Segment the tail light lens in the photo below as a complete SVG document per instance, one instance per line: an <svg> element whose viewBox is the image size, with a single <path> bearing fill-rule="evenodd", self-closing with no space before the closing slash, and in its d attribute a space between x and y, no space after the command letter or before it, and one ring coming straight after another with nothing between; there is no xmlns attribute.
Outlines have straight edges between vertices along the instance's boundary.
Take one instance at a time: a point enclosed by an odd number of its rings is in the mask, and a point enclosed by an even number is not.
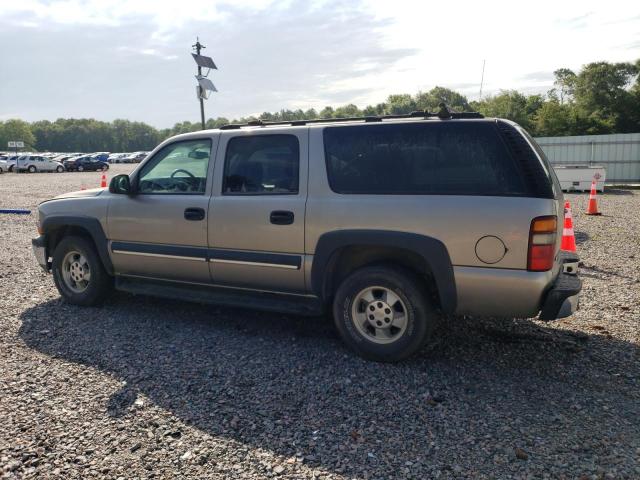
<svg viewBox="0 0 640 480"><path fill-rule="evenodd" d="M548 271L553 267L557 229L557 216L544 216L535 218L531 223L529 238L527 271Z"/></svg>

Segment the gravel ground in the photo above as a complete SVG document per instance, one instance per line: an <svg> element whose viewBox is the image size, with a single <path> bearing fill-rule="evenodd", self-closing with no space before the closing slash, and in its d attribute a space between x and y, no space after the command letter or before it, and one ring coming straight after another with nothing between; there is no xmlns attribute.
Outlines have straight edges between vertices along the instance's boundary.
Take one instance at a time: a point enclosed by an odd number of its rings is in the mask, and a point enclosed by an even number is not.
<svg viewBox="0 0 640 480"><path fill-rule="evenodd" d="M428 478L640 478L640 240L640 191L613 190L599 197L603 217L585 217L586 194L567 195L573 205L584 287L578 314L551 324L528 320L453 318L439 332L438 339L417 357L401 364L383 365L362 361L344 348L327 320L212 307L117 294L102 308L82 308L61 303L50 276L40 271L30 251L30 239L35 235L34 216L0 216L0 478L315 478L337 479ZM0 207L35 208L39 201L61 192L98 185L99 173L66 173L62 174L0 175ZM131 166L115 166L109 174L127 171Z"/></svg>

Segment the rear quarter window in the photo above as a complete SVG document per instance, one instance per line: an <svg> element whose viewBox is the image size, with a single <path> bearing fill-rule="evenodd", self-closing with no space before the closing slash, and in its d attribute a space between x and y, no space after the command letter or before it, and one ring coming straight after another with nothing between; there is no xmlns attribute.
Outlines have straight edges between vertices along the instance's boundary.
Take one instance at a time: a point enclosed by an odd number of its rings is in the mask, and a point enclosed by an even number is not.
<svg viewBox="0 0 640 480"><path fill-rule="evenodd" d="M324 144L329 182L333 191L343 194L402 194L523 196L527 194L526 186L515 163L493 125L488 122L427 122L421 123L328 127L324 129Z"/></svg>

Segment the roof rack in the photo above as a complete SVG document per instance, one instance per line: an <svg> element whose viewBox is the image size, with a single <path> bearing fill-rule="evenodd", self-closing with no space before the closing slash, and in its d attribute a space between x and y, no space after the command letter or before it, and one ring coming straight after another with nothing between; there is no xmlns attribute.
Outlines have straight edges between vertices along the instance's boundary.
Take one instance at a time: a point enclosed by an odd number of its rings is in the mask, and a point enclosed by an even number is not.
<svg viewBox="0 0 640 480"><path fill-rule="evenodd" d="M263 127L284 125L299 126L303 126L309 124L328 123L354 122L358 121L367 123L372 122L381 122L385 120L418 118L427 119L435 118L446 119L480 119L485 117L477 112L452 112L446 104L442 103L439 106L440 110L436 113L426 111L414 111L408 114L395 114L375 116L349 117L321 119L297 120L265 122L259 119L249 121L245 123L228 124L220 127L221 130L226 130L239 129L243 127Z"/></svg>

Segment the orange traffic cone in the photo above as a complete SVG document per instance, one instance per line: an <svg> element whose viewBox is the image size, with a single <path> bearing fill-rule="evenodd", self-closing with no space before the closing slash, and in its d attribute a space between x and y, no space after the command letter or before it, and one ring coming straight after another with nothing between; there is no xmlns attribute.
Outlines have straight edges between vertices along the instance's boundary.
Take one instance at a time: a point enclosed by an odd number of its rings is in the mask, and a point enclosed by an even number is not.
<svg viewBox="0 0 640 480"><path fill-rule="evenodd" d="M106 188L107 186L106 178L106 174L104 172L101 177L101 188Z"/></svg>
<svg viewBox="0 0 640 480"><path fill-rule="evenodd" d="M564 211L565 209L564 224L561 246L561 250L572 252L576 252L576 247L575 236L572 221L572 217L570 203L566 200Z"/></svg>
<svg viewBox="0 0 640 480"><path fill-rule="evenodd" d="M596 198L596 181L594 178L592 181L587 212L585 213L588 215L602 215L598 210Z"/></svg>

